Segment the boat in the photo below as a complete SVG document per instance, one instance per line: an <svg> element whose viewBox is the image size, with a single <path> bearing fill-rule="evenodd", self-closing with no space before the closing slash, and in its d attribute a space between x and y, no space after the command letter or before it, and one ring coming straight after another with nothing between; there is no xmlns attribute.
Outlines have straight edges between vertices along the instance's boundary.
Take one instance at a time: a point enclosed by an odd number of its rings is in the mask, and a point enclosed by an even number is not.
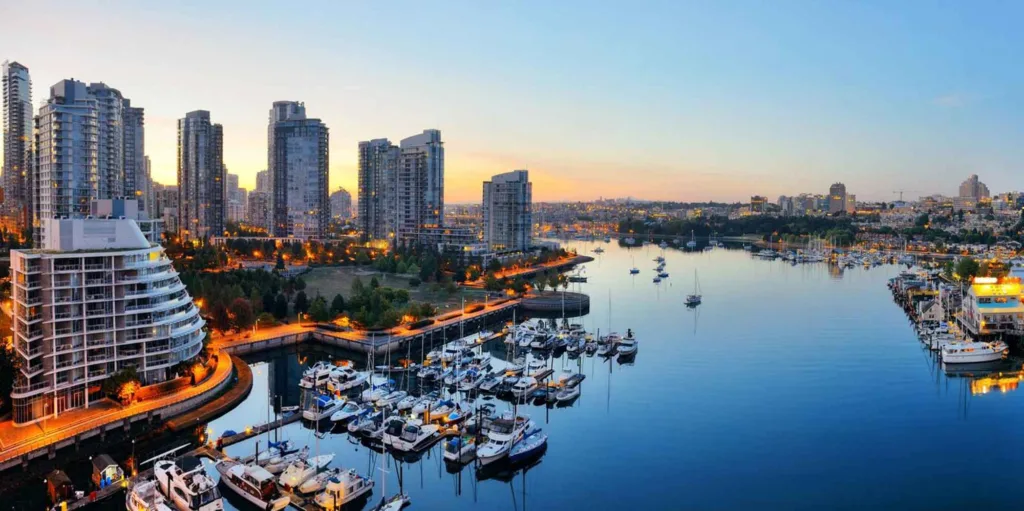
<svg viewBox="0 0 1024 511"><path fill-rule="evenodd" d="M659 271L658 276L658 277L662 279L670 277L668 273L663 271Z"/></svg>
<svg viewBox="0 0 1024 511"><path fill-rule="evenodd" d="M463 435L452 438L445 442L444 447L444 458L447 462L455 464L465 464L476 458L476 437L472 435Z"/></svg>
<svg viewBox="0 0 1024 511"><path fill-rule="evenodd" d="M702 300L702 296L700 291L699 282L697 275L697 271L695 268L694 273L695 277L694 282L694 293L687 296L685 300L685 305L692 307L696 306L700 304Z"/></svg>
<svg viewBox="0 0 1024 511"><path fill-rule="evenodd" d="M315 398L308 408L302 411L302 418L309 421L318 421L329 417L334 413L343 407L347 400L341 397L337 397L325 394L321 394Z"/></svg>
<svg viewBox="0 0 1024 511"><path fill-rule="evenodd" d="M652 280L653 283L660 283L662 279L661 278L661 277L656 275Z"/></svg>
<svg viewBox="0 0 1024 511"><path fill-rule="evenodd" d="M536 379L530 376L526 376L518 379L511 389L511 393L516 399L521 399L527 396L539 387Z"/></svg>
<svg viewBox="0 0 1024 511"><path fill-rule="evenodd" d="M400 400L395 404L395 410L400 411L411 410L416 403L421 399L419 396L415 396L410 394L406 396Z"/></svg>
<svg viewBox="0 0 1024 511"><path fill-rule="evenodd" d="M275 457L290 454L298 451L298 448L294 447L289 440L283 440L279 442L269 442L269 447L261 452L257 453L257 459L262 460L268 460Z"/></svg>
<svg viewBox="0 0 1024 511"><path fill-rule="evenodd" d="M630 274L632 275L639 274L640 272L640 271L637 267L633 266L629 271Z"/></svg>
<svg viewBox="0 0 1024 511"><path fill-rule="evenodd" d="M573 401L580 396L581 388L581 384L585 377L583 374L574 374L562 382L562 387L556 394L556 401L560 403L568 403Z"/></svg>
<svg viewBox="0 0 1024 511"><path fill-rule="evenodd" d="M525 434L522 439L515 443L510 450L508 456L509 462L516 463L533 457L542 453L546 450L547 436L539 428L531 431Z"/></svg>
<svg viewBox="0 0 1024 511"><path fill-rule="evenodd" d="M278 479L278 484L287 489L292 489L296 488L319 472L327 467L334 459L335 454L325 454L302 460L298 460L290 464L281 474Z"/></svg>
<svg viewBox="0 0 1024 511"><path fill-rule="evenodd" d="M327 389L332 392L346 392L361 385L366 382L370 374L363 372L358 372L349 367L340 367L335 369L331 372L327 382Z"/></svg>
<svg viewBox="0 0 1024 511"><path fill-rule="evenodd" d="M295 489L296 492L303 495L313 494L324 489L330 479L341 475L343 471L339 468L333 468L318 473L312 477L309 478Z"/></svg>
<svg viewBox="0 0 1024 511"><path fill-rule="evenodd" d="M594 249L593 252L599 254L604 253L604 249L602 247L598 247Z"/></svg>
<svg viewBox="0 0 1024 511"><path fill-rule="evenodd" d="M126 498L126 505L127 511L173 511L163 495L160 491L157 480L143 480L132 485Z"/></svg>
<svg viewBox="0 0 1024 511"><path fill-rule="evenodd" d="M355 420L349 422L347 426L348 432L355 435L365 435L372 430L376 430L384 418L382 412L376 412L374 413L368 413L360 416Z"/></svg>
<svg viewBox="0 0 1024 511"><path fill-rule="evenodd" d="M662 241L659 243L659 247L663 249L668 247L669 246L667 242L666 241Z"/></svg>
<svg viewBox="0 0 1024 511"><path fill-rule="evenodd" d="M691 231L691 240L686 243L686 246L691 249L696 248L697 244L695 240L694 231Z"/></svg>
<svg viewBox="0 0 1024 511"><path fill-rule="evenodd" d="M309 457L309 450L308 446L300 450L289 454L268 459L266 462L257 462L268 472L272 474L279 474L293 462Z"/></svg>
<svg viewBox="0 0 1024 511"><path fill-rule="evenodd" d="M611 333L598 341L597 354L600 356L610 356L617 353L617 344L621 341L621 337L615 333Z"/></svg>
<svg viewBox="0 0 1024 511"><path fill-rule="evenodd" d="M458 390L465 392L468 392L477 389L482 382L486 379L487 375L485 372L472 369L458 384Z"/></svg>
<svg viewBox="0 0 1024 511"><path fill-rule="evenodd" d="M621 339L618 344L616 350L617 354L622 357L636 355L638 348L638 341L633 337L631 330L625 338Z"/></svg>
<svg viewBox="0 0 1024 511"><path fill-rule="evenodd" d="M487 465L505 458L508 454L513 444L522 438L523 434L532 427L533 423L527 416L515 416L510 412L506 412L500 419L494 420L491 424L487 434L487 441L477 448L477 458L482 465Z"/></svg>
<svg viewBox="0 0 1024 511"><path fill-rule="evenodd" d="M371 408L362 406L352 401L348 401L341 408L333 413L330 418L332 422L339 423L339 422L343 423L363 414L368 412Z"/></svg>
<svg viewBox="0 0 1024 511"><path fill-rule="evenodd" d="M299 384L300 388L312 389L326 384L331 374L333 366L325 361L319 361L305 370Z"/></svg>
<svg viewBox="0 0 1024 511"><path fill-rule="evenodd" d="M408 396L408 393L405 391L393 391L387 395L382 397L375 402L376 407L384 407L391 406L396 404L400 401Z"/></svg>
<svg viewBox="0 0 1024 511"><path fill-rule="evenodd" d="M221 476L220 481L240 496L261 509L269 511L278 511L290 505L290 500L287 496L283 496L274 482L274 476L264 468L254 464L243 464L234 460L226 459L217 462L216 467Z"/></svg>
<svg viewBox="0 0 1024 511"><path fill-rule="evenodd" d="M391 393L394 389L394 382L380 375L376 375L368 379L370 386L360 394L360 398L363 402L372 403Z"/></svg>
<svg viewBox="0 0 1024 511"><path fill-rule="evenodd" d="M944 364L973 363L996 361L1001 359L1008 354L1008 346L1002 341L994 341L992 342L974 342L952 343L944 345L941 349L941 359Z"/></svg>
<svg viewBox="0 0 1024 511"><path fill-rule="evenodd" d="M374 484L370 478L359 475L353 468L329 479L324 490L314 497L315 504L321 509L330 510L340 509L344 505L357 499L371 490Z"/></svg>
<svg viewBox="0 0 1024 511"><path fill-rule="evenodd" d="M603 240L606 243L610 243L611 241L611 237L609 236L605 236Z"/></svg>
<svg viewBox="0 0 1024 511"><path fill-rule="evenodd" d="M628 237L623 240L625 244L631 246L636 244L636 239L632 237Z"/></svg>
<svg viewBox="0 0 1024 511"><path fill-rule="evenodd" d="M383 499L378 506L374 507L372 511L397 511L410 504L410 498L405 493L399 493L389 499Z"/></svg>
<svg viewBox="0 0 1024 511"><path fill-rule="evenodd" d="M665 260L665 259L663 256L659 255L654 260L655 262L660 263L659 266L664 266Z"/></svg>
<svg viewBox="0 0 1024 511"><path fill-rule="evenodd" d="M224 508L222 500L216 484L206 473L201 463L197 458L189 456L182 459L178 462L167 460L159 460L154 463L154 475L165 498L179 511L218 511Z"/></svg>
<svg viewBox="0 0 1024 511"><path fill-rule="evenodd" d="M497 375L491 374L486 376L478 385L478 389L483 392L494 392L496 388L501 384L501 378Z"/></svg>
<svg viewBox="0 0 1024 511"><path fill-rule="evenodd" d="M413 452L421 450L427 446L440 435L438 426L430 424L422 425L413 420L407 421L400 418L394 418L389 421L382 438L384 445L401 452Z"/></svg>

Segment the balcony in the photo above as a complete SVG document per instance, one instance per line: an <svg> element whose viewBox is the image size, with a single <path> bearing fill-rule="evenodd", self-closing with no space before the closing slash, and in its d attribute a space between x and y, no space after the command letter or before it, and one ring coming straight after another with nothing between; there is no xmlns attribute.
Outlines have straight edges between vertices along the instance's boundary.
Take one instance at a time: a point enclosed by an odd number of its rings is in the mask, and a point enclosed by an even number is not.
<svg viewBox="0 0 1024 511"><path fill-rule="evenodd" d="M87 278L84 283L88 286L110 284L112 280L110 277L102 277L98 278Z"/></svg>
<svg viewBox="0 0 1024 511"><path fill-rule="evenodd" d="M84 347L84 343L78 342L80 343L58 343L55 348L55 353L60 353L80 349Z"/></svg>
<svg viewBox="0 0 1024 511"><path fill-rule="evenodd" d="M44 381L42 382L38 382L28 385L22 383L18 383L13 386L12 391L12 397L20 397L16 394L23 394L32 392L44 389L49 388L49 382Z"/></svg>
<svg viewBox="0 0 1024 511"><path fill-rule="evenodd" d="M107 270L111 269L110 266L103 263L88 263L84 266L86 271L90 271Z"/></svg>
<svg viewBox="0 0 1024 511"><path fill-rule="evenodd" d="M81 265L77 263L68 264L64 263L65 264L54 264L54 272L61 272L80 271Z"/></svg>
<svg viewBox="0 0 1024 511"><path fill-rule="evenodd" d="M104 369L92 370L88 370L88 378L91 379L107 376L108 372L104 367Z"/></svg>

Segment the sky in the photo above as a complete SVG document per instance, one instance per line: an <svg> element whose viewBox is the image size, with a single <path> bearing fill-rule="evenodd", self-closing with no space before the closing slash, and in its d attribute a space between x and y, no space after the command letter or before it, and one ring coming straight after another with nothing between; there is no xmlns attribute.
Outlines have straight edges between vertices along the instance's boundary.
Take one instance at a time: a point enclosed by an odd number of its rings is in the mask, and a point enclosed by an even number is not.
<svg viewBox="0 0 1024 511"><path fill-rule="evenodd" d="M274 100L304 101L308 116L321 118L330 128L330 187L356 190L357 141L378 138L401 139L431 128L441 129L446 149L445 193L447 202L480 202L482 181L499 172L529 168L535 201L588 200L604 196L667 200L746 200L751 196L825 192L838 180L861 200L895 200L892 190L906 189L908 197L936 193L954 194L967 174L977 173L993 192L1024 189L1020 180L1024 129L1024 32L1019 29L1024 2L738 0L656 1L380 2L174 1L0 1L0 60L15 60L30 68L35 106L46 100L51 85L64 78L107 83L146 110L146 144L156 182L176 182L176 120L189 111L203 109L224 126L224 162L246 188L254 188L256 172L266 167L267 114Z"/></svg>

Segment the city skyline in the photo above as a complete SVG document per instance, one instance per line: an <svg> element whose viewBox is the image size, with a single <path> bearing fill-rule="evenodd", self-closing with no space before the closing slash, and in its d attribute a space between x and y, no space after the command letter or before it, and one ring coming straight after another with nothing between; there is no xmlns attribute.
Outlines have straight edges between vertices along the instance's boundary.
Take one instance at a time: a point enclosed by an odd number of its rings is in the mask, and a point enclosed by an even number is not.
<svg viewBox="0 0 1024 511"><path fill-rule="evenodd" d="M974 30L984 22L1000 26L1014 17L1012 12L963 12L955 5L907 4L882 8L863 4L690 5L652 4L631 11L600 5L583 10L569 3L549 10L455 3L424 13L425 21L399 35L387 27L371 29L356 22L386 12L385 5L323 6L322 13L288 13L289 27L276 26L286 6L234 4L132 7L100 12L85 2L48 10L44 2L5 7L10 29L0 35L7 58L32 69L36 110L48 87L66 78L115 84L146 109L146 145L155 182L174 184L176 120L191 110L212 110L225 127L225 163L251 191L257 171L265 169L265 104L300 97L332 130L330 184L356 190L357 143L380 133L413 133L432 127L447 133L447 203L474 202L481 181L512 168L529 168L541 202L627 195L643 199L740 201L754 192L774 197L798 189L822 190L838 180L857 190L861 200L891 200L891 189L917 189L922 179L935 179L923 193L953 194L962 175L984 175L993 190L1014 189L1014 167L1024 154L1013 142L1019 72L992 49L1012 46L1007 30ZM70 47L30 36L38 10L46 8L51 26L82 43ZM552 30L569 11L586 19L567 32ZM289 72L269 78L265 71L269 60L288 62ZM439 58L421 59L417 48L428 35ZM603 40L622 25L627 45ZM239 23L220 27L221 15L237 18ZM669 29L674 20L686 20L686 30ZM221 53L188 51L193 47L220 48ZM464 45L465 38L479 39L482 44ZM164 44L172 36L185 46ZM282 37L266 39L272 28Z"/></svg>

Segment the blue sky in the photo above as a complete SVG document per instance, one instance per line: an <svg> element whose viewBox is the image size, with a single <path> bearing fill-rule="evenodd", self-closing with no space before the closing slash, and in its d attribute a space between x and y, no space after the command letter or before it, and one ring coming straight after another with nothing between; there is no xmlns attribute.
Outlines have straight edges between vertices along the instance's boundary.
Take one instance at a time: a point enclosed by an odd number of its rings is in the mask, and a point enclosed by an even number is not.
<svg viewBox="0 0 1024 511"><path fill-rule="evenodd" d="M17 60L31 68L36 105L47 97L49 86L64 77L107 82L147 110L147 147L159 182L175 181L175 120L191 110L206 109L225 127L225 163L251 188L256 171L266 167L266 114L274 100L300 100L331 128L331 186L355 187L356 142L385 136L395 141L428 128L441 128L447 149L446 195L450 202L478 201L482 179L514 168L529 168L537 200L587 199L610 195L683 200L740 200L750 196L826 192L830 182L842 181L862 199L889 199L898 187L923 193L953 193L966 174L978 173L994 192L1022 188L1015 176L1021 157L1022 41L1018 24L1024 3L760 1L668 2L234 2L37 1L0 4L2 59Z"/></svg>

